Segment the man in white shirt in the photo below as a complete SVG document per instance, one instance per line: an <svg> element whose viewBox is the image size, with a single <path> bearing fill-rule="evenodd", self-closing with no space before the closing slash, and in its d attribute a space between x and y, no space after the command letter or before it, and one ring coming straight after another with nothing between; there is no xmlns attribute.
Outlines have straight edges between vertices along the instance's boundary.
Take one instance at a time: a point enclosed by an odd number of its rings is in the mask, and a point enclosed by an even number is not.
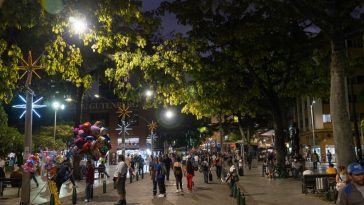
<svg viewBox="0 0 364 205"><path fill-rule="evenodd" d="M125 157L124 155L120 155L119 158L119 162L116 168L116 170L114 174L114 182L116 183L116 187L119 195L120 196L120 200L114 204L117 205L126 205L126 193L125 184L128 167L125 162Z"/></svg>

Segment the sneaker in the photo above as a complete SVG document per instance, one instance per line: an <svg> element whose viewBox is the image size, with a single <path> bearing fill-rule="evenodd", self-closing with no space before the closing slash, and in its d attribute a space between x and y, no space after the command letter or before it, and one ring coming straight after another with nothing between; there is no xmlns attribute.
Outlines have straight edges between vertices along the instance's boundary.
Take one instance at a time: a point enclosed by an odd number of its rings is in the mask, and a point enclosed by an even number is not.
<svg viewBox="0 0 364 205"><path fill-rule="evenodd" d="M180 192L178 188L176 191L176 193L179 193Z"/></svg>
<svg viewBox="0 0 364 205"><path fill-rule="evenodd" d="M158 197L165 197L165 195L163 194L159 194Z"/></svg>
<svg viewBox="0 0 364 205"><path fill-rule="evenodd" d="M88 199L85 199L84 202L88 202Z"/></svg>

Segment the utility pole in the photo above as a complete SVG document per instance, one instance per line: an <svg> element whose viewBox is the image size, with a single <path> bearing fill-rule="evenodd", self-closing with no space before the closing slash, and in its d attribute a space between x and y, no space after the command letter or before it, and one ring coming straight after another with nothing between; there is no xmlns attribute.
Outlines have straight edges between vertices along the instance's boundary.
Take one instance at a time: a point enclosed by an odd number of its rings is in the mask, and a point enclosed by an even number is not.
<svg viewBox="0 0 364 205"><path fill-rule="evenodd" d="M33 63L32 53L29 51L27 60L20 59L24 65L18 66L18 70L23 70L24 72L20 78L21 78L27 75L25 84L26 90L26 102L25 125L24 149L23 161L26 162L32 151L31 149L32 141L32 122L33 102L33 98L34 92L30 89L31 85L32 79L33 74L40 78L40 76L35 71L41 69L41 66L38 66L37 64L40 58L39 56ZM30 173L25 171L24 170L22 178L22 187L20 204L25 205L30 205Z"/></svg>

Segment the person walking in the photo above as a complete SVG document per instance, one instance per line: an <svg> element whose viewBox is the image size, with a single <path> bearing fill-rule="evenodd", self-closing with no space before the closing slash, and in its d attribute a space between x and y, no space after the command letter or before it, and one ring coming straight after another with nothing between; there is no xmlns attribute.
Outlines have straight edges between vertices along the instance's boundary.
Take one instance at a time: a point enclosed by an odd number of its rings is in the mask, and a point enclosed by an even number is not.
<svg viewBox="0 0 364 205"><path fill-rule="evenodd" d="M140 155L139 154L138 161L138 173L139 175L143 175L144 173L144 162L145 164L143 157Z"/></svg>
<svg viewBox="0 0 364 205"><path fill-rule="evenodd" d="M85 202L89 202L91 200L92 192L92 187L94 183L94 168L92 164L91 160L88 160L86 164L85 177L86 182L85 193Z"/></svg>
<svg viewBox="0 0 364 205"><path fill-rule="evenodd" d="M206 157L204 158L203 158L200 169L203 173L204 178L204 182L207 183L208 183L209 168L209 164Z"/></svg>
<svg viewBox="0 0 364 205"><path fill-rule="evenodd" d="M337 192L335 192L335 200L337 199L338 195L338 193L342 191L342 189L347 185L345 184L349 183L349 179L346 168L345 166L340 166L339 169L338 173L336 175L336 184L335 188Z"/></svg>
<svg viewBox="0 0 364 205"><path fill-rule="evenodd" d="M348 166L347 170L350 181L342 190L339 194L336 205L364 205L364 168L358 163L352 163Z"/></svg>
<svg viewBox="0 0 364 205"><path fill-rule="evenodd" d="M214 164L216 168L216 174L218 179L222 178L221 177L222 169L222 159L220 155L221 154L219 154L214 161Z"/></svg>
<svg viewBox="0 0 364 205"><path fill-rule="evenodd" d="M328 164L331 164L332 162L332 154L329 149L327 153Z"/></svg>
<svg viewBox="0 0 364 205"><path fill-rule="evenodd" d="M187 162L186 171L185 169L185 174L187 181L187 187L190 192L192 192L193 181L194 173L194 168L191 160L188 160Z"/></svg>
<svg viewBox="0 0 364 205"><path fill-rule="evenodd" d="M182 183L182 179L183 175L181 159L180 157L177 157L176 160L173 165L173 170L176 181L176 186L177 190L176 191L177 193L181 191L182 192L183 192Z"/></svg>
<svg viewBox="0 0 364 205"><path fill-rule="evenodd" d="M36 172L35 174L36 170L34 169L30 171L30 176L32 180L36 183L36 187L39 187L39 184L36 178Z"/></svg>
<svg viewBox="0 0 364 205"><path fill-rule="evenodd" d="M248 153L247 156L247 161L249 170L251 170L252 166L252 160L253 158L252 153Z"/></svg>
<svg viewBox="0 0 364 205"><path fill-rule="evenodd" d="M168 154L167 154L164 159L164 163L166 170L166 177L167 181L169 181L170 171L171 166L172 162L172 161Z"/></svg>
<svg viewBox="0 0 364 205"><path fill-rule="evenodd" d="M149 171L152 182L153 187L152 192L153 192L153 196L156 196L157 192L157 182L156 171L155 167L156 169L156 163L157 165L158 161L156 157L151 156L149 164Z"/></svg>
<svg viewBox="0 0 364 205"><path fill-rule="evenodd" d="M157 181L159 190L159 194L158 197L166 197L165 177L166 173L166 168L162 158L161 156L158 160L158 163L157 163L155 168Z"/></svg>
<svg viewBox="0 0 364 205"><path fill-rule="evenodd" d="M126 192L125 185L128 168L127 164L125 162L125 156L123 155L119 155L119 162L114 173L114 177L113 179L116 185L116 188L119 195L119 201L116 202L115 205L126 205Z"/></svg>
<svg viewBox="0 0 364 205"><path fill-rule="evenodd" d="M311 161L313 162L313 170L317 170L317 166L319 161L319 157L317 153L316 154L316 150L314 150L314 152L311 157Z"/></svg>
<svg viewBox="0 0 364 205"><path fill-rule="evenodd" d="M105 161L102 160L98 167L99 174L99 178L101 178L101 177L104 173L107 177L108 178L110 177L108 173L106 171Z"/></svg>
<svg viewBox="0 0 364 205"><path fill-rule="evenodd" d="M238 164L237 166L238 161L235 159L232 165L229 170L229 175L225 181L228 182L230 179L230 185L231 193L230 195L232 198L233 194L233 188L235 184L235 183L239 181L238 170Z"/></svg>

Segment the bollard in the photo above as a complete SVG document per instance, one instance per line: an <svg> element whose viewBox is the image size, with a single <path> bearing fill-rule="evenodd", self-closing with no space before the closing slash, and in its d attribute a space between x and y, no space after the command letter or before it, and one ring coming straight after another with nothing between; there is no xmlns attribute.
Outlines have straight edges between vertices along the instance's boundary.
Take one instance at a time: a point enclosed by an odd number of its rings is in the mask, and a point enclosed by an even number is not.
<svg viewBox="0 0 364 205"><path fill-rule="evenodd" d="M103 193L106 193L106 181L104 179L103 184Z"/></svg>
<svg viewBox="0 0 364 205"><path fill-rule="evenodd" d="M130 173L129 178L130 176L129 180L130 178L130 183L132 183L132 181L133 173Z"/></svg>
<svg viewBox="0 0 364 205"><path fill-rule="evenodd" d="M137 171L136 173L136 181L140 180L139 179L139 175Z"/></svg>
<svg viewBox="0 0 364 205"><path fill-rule="evenodd" d="M238 198L239 189L238 188L236 184L237 183L233 183L235 184L235 198Z"/></svg>
<svg viewBox="0 0 364 205"><path fill-rule="evenodd" d="M55 201L54 194L51 194L50 197L50 205L55 205ZM22 204L22 203L21 202L21 204Z"/></svg>
<svg viewBox="0 0 364 205"><path fill-rule="evenodd" d="M77 202L77 191L75 187L73 187L72 198L72 204L76 204Z"/></svg>
<svg viewBox="0 0 364 205"><path fill-rule="evenodd" d="M240 197L240 204L238 205L245 205L245 197L244 193L241 192Z"/></svg>
<svg viewBox="0 0 364 205"><path fill-rule="evenodd" d="M236 197L237 201L237 205L240 205L241 193L240 195L240 190L238 187L237 192L237 196Z"/></svg>

